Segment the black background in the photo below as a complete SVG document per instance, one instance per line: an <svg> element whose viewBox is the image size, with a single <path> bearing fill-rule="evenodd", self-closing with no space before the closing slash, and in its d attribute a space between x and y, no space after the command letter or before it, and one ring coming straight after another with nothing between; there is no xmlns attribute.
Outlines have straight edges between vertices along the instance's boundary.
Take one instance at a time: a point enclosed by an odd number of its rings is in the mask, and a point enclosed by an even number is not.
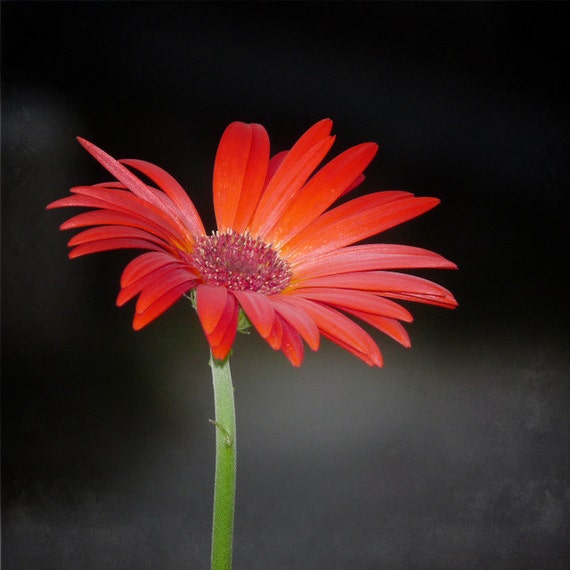
<svg viewBox="0 0 570 570"><path fill-rule="evenodd" d="M421 273L452 288L461 305L455 312L415 306L409 351L376 334L386 360L384 369L372 369L327 342L297 370L253 335L238 339L232 362L238 410L239 462L234 568L371 569L566 568L570 561L567 539L570 519L569 441L568 256L569 44L563 3L415 3L3 2L2 9L2 411L3 569L208 568L214 437L207 346L190 308L183 301L142 332L131 331L132 307L114 308L120 270L133 253L119 252L67 261L66 236L56 229L69 213L44 211L47 203L67 194L69 187L108 179L73 137L83 135L115 156L147 159L169 170L190 193L209 229L213 229L210 180L217 141L231 120L259 122L268 128L274 151L289 147L306 128L323 117L332 117L337 138L333 154L366 140L379 141L382 150L367 172L365 191L398 188L443 199L438 209L377 239L431 248L458 262L460 271Z"/></svg>

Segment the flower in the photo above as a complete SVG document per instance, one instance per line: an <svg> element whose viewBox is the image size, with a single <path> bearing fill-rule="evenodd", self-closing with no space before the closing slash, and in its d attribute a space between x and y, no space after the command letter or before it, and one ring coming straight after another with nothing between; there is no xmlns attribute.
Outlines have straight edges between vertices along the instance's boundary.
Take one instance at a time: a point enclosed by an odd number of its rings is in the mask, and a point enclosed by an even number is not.
<svg viewBox="0 0 570 570"><path fill-rule="evenodd" d="M148 250L134 258L123 271L117 305L121 306L138 295L133 325L135 331L149 324L185 294L191 293L201 324L215 358L223 360L229 355L243 314L272 348L281 350L296 367L302 363L305 343L316 351L322 335L371 365L382 366L382 356L374 339L353 318L359 319L409 348L411 341L401 322L412 322L411 313L395 300L414 301L453 309L458 304L450 292L436 283L394 269L427 268L457 268L454 264L436 253L416 247L388 244L354 244L426 212L439 203L437 198L417 197L406 191L381 191L355 198L331 208L332 204L363 181L363 172L378 151L375 143L364 143L348 149L316 171L334 142L331 119L318 121L288 150L271 157L267 132L261 124L231 123L224 132L216 154L213 177L213 200L218 231L208 234L189 196L172 176L154 164L137 159L116 160L90 142L77 138L84 148L115 177L115 181L71 188L72 195L51 203L47 209L77 206L91 209L74 216L61 225L62 230L88 227L70 239L70 258L108 250L131 248ZM151 184L144 182L133 171L143 174Z"/></svg>

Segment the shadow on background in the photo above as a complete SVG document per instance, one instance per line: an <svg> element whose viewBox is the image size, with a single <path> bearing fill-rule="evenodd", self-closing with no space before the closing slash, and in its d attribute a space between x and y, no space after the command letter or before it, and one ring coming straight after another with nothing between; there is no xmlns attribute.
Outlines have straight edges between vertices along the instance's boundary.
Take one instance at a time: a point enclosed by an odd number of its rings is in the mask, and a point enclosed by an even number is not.
<svg viewBox="0 0 570 570"><path fill-rule="evenodd" d="M45 205L78 184L104 181L106 175L73 139L81 134L116 156L143 158L167 168L189 192L209 229L213 228L210 181L218 138L231 120L255 121L266 125L275 151L289 147L308 126L328 115L335 121L336 153L368 139L381 143L380 155L368 170L364 191L399 188L443 199L438 209L378 238L433 249L458 262L460 272L422 273L452 288L461 305L455 313L415 306L409 352L376 335L386 358L383 370L372 369L327 343L298 370L252 335L238 340L233 360L240 442L235 568L372 569L567 568L570 498L569 465L568 286L561 274L568 260L567 209L569 132L567 76L569 46L560 4L476 3L27 3L2 3L2 415L3 565L4 569L203 568L208 566L214 435L207 420L213 415L206 344L190 307L181 302L145 331L131 331L132 307L114 308L120 270L132 255L126 252L67 261L66 236L56 230L68 213L44 211Z"/></svg>

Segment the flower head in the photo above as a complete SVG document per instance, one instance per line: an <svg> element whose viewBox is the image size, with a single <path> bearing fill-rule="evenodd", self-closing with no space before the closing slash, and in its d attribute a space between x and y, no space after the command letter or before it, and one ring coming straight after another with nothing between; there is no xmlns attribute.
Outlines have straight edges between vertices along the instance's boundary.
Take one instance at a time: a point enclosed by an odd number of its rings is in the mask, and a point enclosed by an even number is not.
<svg viewBox="0 0 570 570"><path fill-rule="evenodd" d="M291 148L270 158L269 138L262 125L234 122L226 128L219 145L214 166L213 193L217 231L208 235L189 196L172 176L154 164L135 159L116 160L85 139L78 139L85 149L115 177L115 181L71 188L72 195L49 204L48 208L76 206L90 208L64 222L60 229L85 228L70 240L70 258L107 250L131 248L147 250L133 259L123 271L117 303L119 307L138 295L133 326L137 330L154 320L185 294L192 292L198 316L215 358L226 359L234 341L241 311L273 349L280 349L294 365L301 365L305 343L315 351L323 335L371 365L382 366L382 357L376 342L353 318L368 324L408 347L411 342L401 322L412 322L411 313L395 300L414 301L453 309L457 304L450 291L426 279L392 270L418 268L456 268L452 262L429 250L394 244L354 244L428 211L439 203L437 198L417 197L405 191L383 191L365 195L331 207L338 199L363 181L363 172L376 154L377 144L366 143L351 147L317 170L333 143L332 122L327 118L313 125ZM145 182L133 172L141 173L150 183Z"/></svg>

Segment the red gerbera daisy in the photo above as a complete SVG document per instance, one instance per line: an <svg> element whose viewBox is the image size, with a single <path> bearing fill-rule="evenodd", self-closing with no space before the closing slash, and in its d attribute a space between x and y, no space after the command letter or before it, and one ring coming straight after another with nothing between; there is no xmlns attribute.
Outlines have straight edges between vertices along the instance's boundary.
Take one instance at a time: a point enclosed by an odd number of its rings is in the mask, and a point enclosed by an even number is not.
<svg viewBox="0 0 570 570"><path fill-rule="evenodd" d="M332 121L325 119L315 124L288 150L270 158L269 138L262 125L234 122L225 129L216 156L213 179L213 198L218 231L208 235L191 199L171 175L149 162L131 159L117 161L87 140L78 139L85 149L115 177L116 181L72 188L72 196L52 202L47 208L78 206L92 208L66 221L60 229L91 227L72 237L70 258L107 250L130 248L149 250L132 260L123 271L117 305L122 305L138 295L133 327L139 330L164 312L183 295L192 292L196 310L215 358L225 360L233 344L241 311L273 349L281 349L293 364L299 366L304 355L303 339L313 351L318 348L321 334L371 365L382 366L381 352L372 337L351 318L356 317L408 347L411 342L401 322L412 322L412 315L394 299L454 308L457 304L450 291L423 278L390 270L416 268L456 268L455 264L433 252L410 246L386 244L353 244L424 213L440 203L437 198L417 197L405 191L382 191L359 197L332 208L333 203L364 180L362 173L376 154L377 144L363 143L347 150L314 172L333 144ZM146 176L153 185L143 182L132 170Z"/></svg>

